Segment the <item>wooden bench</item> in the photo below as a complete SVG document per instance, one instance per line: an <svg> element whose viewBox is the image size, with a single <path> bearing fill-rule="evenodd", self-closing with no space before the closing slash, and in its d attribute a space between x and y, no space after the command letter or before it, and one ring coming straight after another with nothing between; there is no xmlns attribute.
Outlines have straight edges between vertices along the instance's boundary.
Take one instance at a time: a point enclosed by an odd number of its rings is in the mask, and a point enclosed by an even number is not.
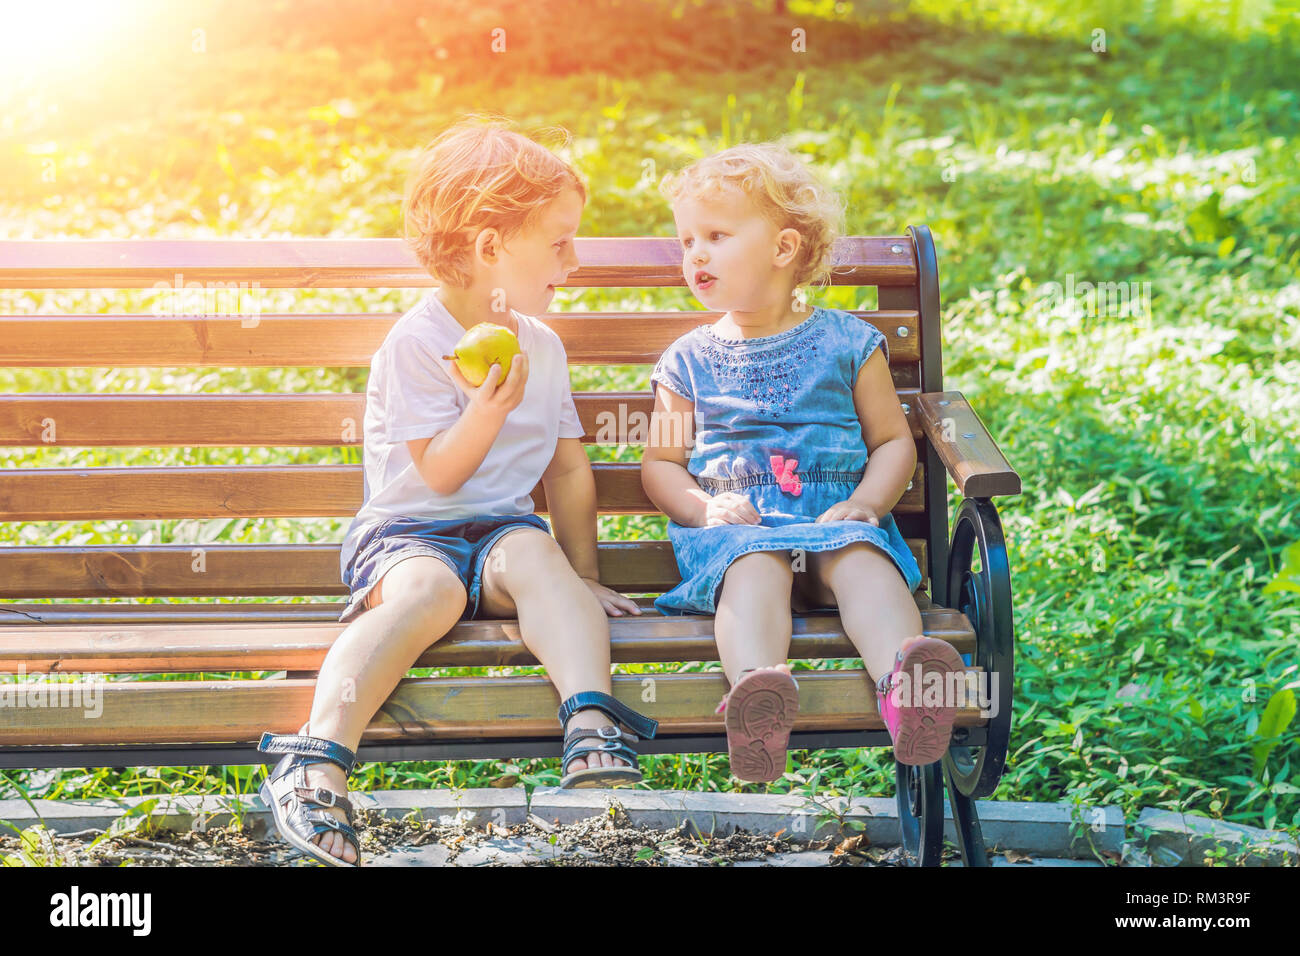
<svg viewBox="0 0 1300 956"><path fill-rule="evenodd" d="M195 603L184 598L343 596L337 543L305 544L47 544L16 531L0 552L0 673L73 672L81 681L54 685L68 706L0 706L0 768L256 764L275 760L254 750L262 731L293 733L309 715L316 671L338 633L341 602ZM896 767L904 843L923 865L938 863L946 782L965 862L987 864L972 799L993 792L1007 756L1013 681L1011 595L1006 550L992 497L1019 493L1021 483L960 393L943 390L937 264L929 229L917 225L904 236L841 239L835 283L878 288L878 310L858 312L887 335L893 379L919 448L915 478L893 513L924 574L916 595L927 635L950 641L978 674L997 675L994 713L984 717L972 697L959 714L952 750L940 766ZM0 367L366 367L398 314L233 314L210 315L0 315ZM433 284L398 239L283 241L0 241L0 289L176 288L187 283L248 283L251 290L421 287ZM352 517L363 501L360 464L223 464L175 467L0 468L0 522L96 522L206 518ZM240 448L361 445L365 390L335 394L38 394L0 393L0 446ZM406 678L370 723L358 752L362 761L559 756L558 696L544 676ZM649 603L679 580L667 541L602 541L599 552L602 583L640 598L642 616L610 619L613 663L717 661L710 617L661 617ZM718 671L615 675L615 695L660 722L660 736L641 745L646 754L726 751L722 719L713 712L727 685ZM548 313L574 365L650 365L676 337L716 314L688 312ZM802 704L791 748L882 747L890 743L860 667L799 672ZM581 266L570 285L633 288L683 285L675 239L578 239ZM511 620L463 622L420 656L418 667L535 666ZM619 442L644 441L637 412L649 419L650 390L574 393L589 444L614 424ZM641 487L638 463L595 463L600 514L657 513ZM836 614L796 614L791 656L800 659L855 658ZM98 718L70 703L87 679L100 690ZM169 680L102 681L103 674L168 674ZM963 497L949 530L947 475ZM221 679L222 672L273 672L265 679ZM541 485L532 493L538 513L548 512ZM65 598L94 598L94 603L32 603Z"/></svg>

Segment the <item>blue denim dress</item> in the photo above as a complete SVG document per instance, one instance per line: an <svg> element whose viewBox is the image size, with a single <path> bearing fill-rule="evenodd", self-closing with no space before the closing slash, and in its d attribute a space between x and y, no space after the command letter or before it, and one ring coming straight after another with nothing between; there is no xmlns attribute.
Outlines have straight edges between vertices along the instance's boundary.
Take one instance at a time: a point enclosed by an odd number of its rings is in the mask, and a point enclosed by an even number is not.
<svg viewBox="0 0 1300 956"><path fill-rule="evenodd" d="M889 356L885 335L860 318L840 310L817 308L802 324L778 334L748 339L726 339L704 324L683 335L664 352L651 375L652 390L657 383L695 403L694 432L688 471L710 496L729 491L747 495L763 520L757 525L725 524L693 529L669 520L668 529L682 581L654 602L663 614L714 613L725 571L736 558L756 551L830 552L860 540L876 546L892 559L911 593L920 585L922 574L892 515L881 515L879 527L860 520L815 521L818 515L851 495L863 479L868 454L852 395L860 367L878 346ZM785 460L797 459L793 475Z"/></svg>

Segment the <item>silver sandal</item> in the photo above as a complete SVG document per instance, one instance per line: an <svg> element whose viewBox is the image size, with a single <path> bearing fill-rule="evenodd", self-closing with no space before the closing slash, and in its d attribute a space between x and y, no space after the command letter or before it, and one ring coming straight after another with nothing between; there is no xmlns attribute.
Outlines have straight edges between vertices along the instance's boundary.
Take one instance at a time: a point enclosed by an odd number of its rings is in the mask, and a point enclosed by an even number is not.
<svg viewBox="0 0 1300 956"><path fill-rule="evenodd" d="M330 762L341 767L347 777L357 765L355 753L335 741L306 735L309 722L295 735L277 735L264 733L257 748L259 752L287 754L269 774L259 789L260 796L272 813L277 830L293 846L304 853L332 866L355 867L361 863L360 840L353 826L353 806L346 796L323 787L310 787L307 783L305 768L313 763ZM329 852L312 840L316 835L328 831L338 832L353 845L358 858L352 864ZM343 822L324 810L308 810L307 804L319 807L343 809L348 821Z"/></svg>

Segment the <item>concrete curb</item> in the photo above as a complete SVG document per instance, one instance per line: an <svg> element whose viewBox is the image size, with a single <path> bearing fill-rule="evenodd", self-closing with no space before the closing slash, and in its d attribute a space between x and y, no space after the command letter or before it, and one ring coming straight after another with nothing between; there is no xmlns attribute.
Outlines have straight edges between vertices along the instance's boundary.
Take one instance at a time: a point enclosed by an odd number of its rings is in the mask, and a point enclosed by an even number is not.
<svg viewBox="0 0 1300 956"><path fill-rule="evenodd" d="M1148 808L1142 810L1133 827L1133 842L1141 846L1154 863L1165 866L1203 866L1205 855L1220 847L1227 851L1225 862L1232 864L1239 862L1247 866L1300 866L1300 843L1281 831L1269 830L1172 811Z"/></svg>
<svg viewBox="0 0 1300 956"><path fill-rule="evenodd" d="M480 826L489 822L506 827L523 823L530 812L546 821L567 824L608 812L614 799L623 807L633 825L669 830L687 824L703 834L727 834L740 827L750 832L782 835L796 842L865 833L874 846L897 846L900 834L894 798L819 798L815 803L800 795L731 794L675 791L535 789L530 806L523 787L510 788L397 790L351 793L353 804L397 818L416 810L423 819ZM71 801L34 800L38 818L24 800L0 800L0 818L22 830L43 820L55 834L108 828L126 812L150 800L157 801L148 814L152 825L169 831L223 826L239 815L258 838L274 833L270 813L256 793L239 796L130 797L119 800ZM1087 818L1075 821L1073 804L977 801L977 810L989 855L1009 849L1038 856L1091 859L1104 850L1120 853L1125 845L1125 824L1119 807L1089 808ZM950 807L945 800L945 838L956 843ZM118 829L131 829L143 822L145 813L118 822Z"/></svg>
<svg viewBox="0 0 1300 956"><path fill-rule="evenodd" d="M729 833L740 827L751 832L783 835L797 841L849 836L863 831L874 846L895 846L901 841L896 801L888 798L819 798L815 803L801 795L734 794L681 791L585 791L539 788L534 792L530 811L545 820L567 824L607 811L612 797L618 800L634 824L662 829L677 828L687 823L701 833ZM1094 858L1085 832L1097 851L1121 852L1125 841L1125 824L1119 807L1090 808L1087 819L1073 823L1073 805L1029 802L975 801L986 848L990 854L1006 849L1050 857ZM945 801L945 837L950 843L957 843L950 805Z"/></svg>
<svg viewBox="0 0 1300 956"><path fill-rule="evenodd" d="M271 813L256 793L239 796L230 795L133 797L117 800L73 801L33 800L39 818L22 799L0 800L0 820L10 822L20 830L43 821L53 833L70 833L88 829L107 829L126 812L154 799L157 803L148 814L154 827L173 831L222 827L241 815L256 839L275 832ZM356 807L377 811L388 817L402 817L416 809L424 819L450 824L460 822L479 827L489 822L504 826L522 824L527 816L527 794L522 787L498 789L488 788L456 791L439 789L353 792L348 796ZM122 821L118 829L132 829L143 821L144 813Z"/></svg>

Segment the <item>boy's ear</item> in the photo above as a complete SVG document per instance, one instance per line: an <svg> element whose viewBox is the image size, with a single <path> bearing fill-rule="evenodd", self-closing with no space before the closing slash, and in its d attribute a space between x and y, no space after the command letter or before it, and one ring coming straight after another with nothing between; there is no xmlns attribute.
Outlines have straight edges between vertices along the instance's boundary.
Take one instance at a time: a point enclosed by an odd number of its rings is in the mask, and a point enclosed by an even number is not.
<svg viewBox="0 0 1300 956"><path fill-rule="evenodd" d="M502 247L500 234L495 227L486 227L479 232L475 242L475 254L479 260L488 265L496 265Z"/></svg>
<svg viewBox="0 0 1300 956"><path fill-rule="evenodd" d="M776 239L776 254L773 261L775 266L784 267L792 263L797 255L802 242L801 234L795 228L786 228L778 232Z"/></svg>

